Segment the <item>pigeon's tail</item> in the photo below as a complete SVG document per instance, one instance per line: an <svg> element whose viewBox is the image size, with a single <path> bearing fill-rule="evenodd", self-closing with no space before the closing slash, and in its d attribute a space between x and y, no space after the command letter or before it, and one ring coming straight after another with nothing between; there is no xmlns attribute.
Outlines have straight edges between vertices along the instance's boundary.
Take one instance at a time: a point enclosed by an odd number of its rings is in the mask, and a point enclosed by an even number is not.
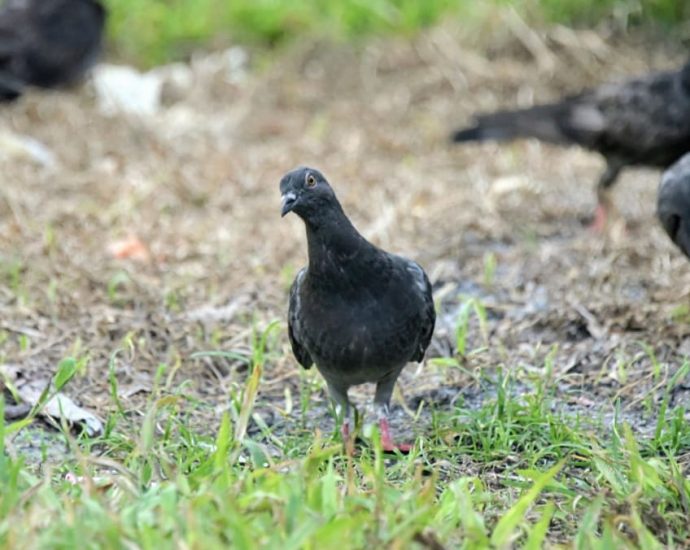
<svg viewBox="0 0 690 550"><path fill-rule="evenodd" d="M537 106L522 110L504 111L478 116L474 126L457 130L451 136L453 143L489 140L506 141L522 137L526 138L530 137L554 143L562 143L568 141L557 123L563 107L559 104Z"/></svg>
<svg viewBox="0 0 690 550"><path fill-rule="evenodd" d="M451 137L452 141L456 143L475 141L481 141L489 138L482 133L482 128L478 125L466 128L458 130L453 133Z"/></svg>

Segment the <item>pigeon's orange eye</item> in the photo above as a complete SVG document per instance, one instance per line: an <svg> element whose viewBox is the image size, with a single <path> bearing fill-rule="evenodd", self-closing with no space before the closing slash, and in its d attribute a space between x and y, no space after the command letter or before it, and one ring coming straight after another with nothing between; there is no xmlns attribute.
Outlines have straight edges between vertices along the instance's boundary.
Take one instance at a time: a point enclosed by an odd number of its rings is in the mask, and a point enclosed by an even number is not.
<svg viewBox="0 0 690 550"><path fill-rule="evenodd" d="M312 188L316 186L317 182L315 176L311 174L308 174L306 178L306 183L308 187Z"/></svg>

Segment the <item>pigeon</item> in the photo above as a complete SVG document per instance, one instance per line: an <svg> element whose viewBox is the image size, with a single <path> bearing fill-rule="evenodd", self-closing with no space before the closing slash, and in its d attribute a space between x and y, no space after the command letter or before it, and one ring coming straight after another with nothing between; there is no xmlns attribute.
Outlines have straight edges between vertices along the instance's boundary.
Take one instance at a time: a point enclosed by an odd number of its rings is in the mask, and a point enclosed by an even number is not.
<svg viewBox="0 0 690 550"><path fill-rule="evenodd" d="M421 362L431 339L435 323L435 313L431 285L425 271L414 261L383 251L366 240L355 228L346 215L328 181L317 169L301 167L286 174L280 182L281 202L281 217L292 211L305 221L308 249L308 265L298 273L290 289L288 317L288 335L294 355L301 366L307 369L314 364L324 378L339 417L343 419L341 430L344 441L349 441L352 408L347 393L351 386L369 383L376 383L374 403L377 414L382 447L387 452L398 450L408 452L412 445L393 443L388 420L390 399L396 381L407 362Z"/></svg>
<svg viewBox="0 0 690 550"><path fill-rule="evenodd" d="M686 154L663 174L658 193L657 208L657 214L666 232L679 249L690 259L690 154Z"/></svg>
<svg viewBox="0 0 690 550"><path fill-rule="evenodd" d="M0 101L8 102L17 99L28 86L51 88L72 84L79 80L96 61L101 51L106 9L96 0L7 0L0 10Z"/></svg>
<svg viewBox="0 0 690 550"><path fill-rule="evenodd" d="M508 110L477 116L474 126L456 131L451 137L454 142L494 140L504 141L524 137L566 146L575 144L602 154L606 161L606 167L597 184L598 205L592 229L602 231L606 224L607 214L612 206L610 190L624 167L631 166L646 166L666 168L690 150L690 61L681 70L649 74L625 82L607 84L566 98L559 102L518 110Z"/></svg>

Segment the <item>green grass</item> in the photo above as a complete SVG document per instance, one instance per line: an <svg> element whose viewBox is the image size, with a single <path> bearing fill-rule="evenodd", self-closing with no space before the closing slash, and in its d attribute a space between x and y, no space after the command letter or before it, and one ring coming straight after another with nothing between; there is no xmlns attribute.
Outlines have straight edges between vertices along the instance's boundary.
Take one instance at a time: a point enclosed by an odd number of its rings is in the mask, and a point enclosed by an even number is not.
<svg viewBox="0 0 690 550"><path fill-rule="evenodd" d="M550 357L529 392L507 371L481 381L493 390L478 409L459 404L452 410L432 411L431 420L410 456L383 456L376 435L351 458L335 435L318 433L295 417L292 431L277 438L266 425L261 439L246 435L266 361L274 358L275 323L253 336L252 352L241 357L249 365L245 383L230 390L229 407L214 434L193 429L188 413L196 404L186 397L185 384L172 384L175 369L161 364L147 405L139 416L121 406L114 368L117 353L111 360L110 384L113 402L103 435L96 438L74 437L64 425L61 432L69 452L60 464L41 468L4 451L17 435L26 430L44 402L78 373L80 361L68 357L59 364L52 384L26 421L0 424L0 548L335 548L510 548L515 546L538 549L546 539L576 548L679 548L690 538L690 478L677 459L690 448L690 427L683 417L684 408L668 406L671 388L688 374L687 364L668 382L654 435L640 439L624 421L616 420L610 430L596 420L559 411ZM83 478L76 485L64 480L67 472ZM4 405L0 398L0 420Z"/></svg>
<svg viewBox="0 0 690 550"><path fill-rule="evenodd" d="M372 34L409 34L437 22L443 17L454 18L469 26L477 25L481 18L491 17L499 9L512 5L529 20L575 24L593 24L610 17L620 20L626 26L655 21L668 25L676 25L690 16L690 4L676 0L488 0L479 7L474 0L339 0L331 2L324 0L235 0L231 2L220 0L108 0L110 33L113 46L118 55L147 64L152 64L184 57L195 47L216 41L249 43L270 46L297 39L312 37L349 40Z"/></svg>

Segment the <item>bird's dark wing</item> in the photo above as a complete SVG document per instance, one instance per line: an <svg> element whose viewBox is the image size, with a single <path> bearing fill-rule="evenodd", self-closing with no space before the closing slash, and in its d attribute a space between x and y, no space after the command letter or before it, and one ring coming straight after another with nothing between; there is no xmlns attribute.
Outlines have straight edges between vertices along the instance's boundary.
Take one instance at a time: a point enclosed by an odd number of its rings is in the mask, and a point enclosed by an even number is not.
<svg viewBox="0 0 690 550"><path fill-rule="evenodd" d="M288 332L289 338L294 355L301 366L308 370L312 366L313 360L301 342L302 341L301 326L301 313L300 309L301 305L300 291L302 283L306 274L306 268L303 268L297 275L291 287L289 297L288 322Z"/></svg>
<svg viewBox="0 0 690 550"><path fill-rule="evenodd" d="M662 178L658 193L657 206L657 215L667 234L683 253L690 258L690 154L687 154L665 172Z"/></svg>
<svg viewBox="0 0 690 550"><path fill-rule="evenodd" d="M414 261L402 258L406 263L405 269L411 274L414 283L411 288L413 293L417 295L423 305L421 309L422 320L417 340L418 344L411 359L412 361L421 362L430 343L433 333L435 324L436 316L432 294L432 289L430 281L421 266Z"/></svg>
<svg viewBox="0 0 690 550"><path fill-rule="evenodd" d="M606 85L573 99L566 114L559 122L563 132L576 142L588 148L597 150L607 156L622 157L632 163L659 165L668 165L684 151L690 150L690 93L681 84L681 71L653 74L646 77L618 84Z"/></svg>

